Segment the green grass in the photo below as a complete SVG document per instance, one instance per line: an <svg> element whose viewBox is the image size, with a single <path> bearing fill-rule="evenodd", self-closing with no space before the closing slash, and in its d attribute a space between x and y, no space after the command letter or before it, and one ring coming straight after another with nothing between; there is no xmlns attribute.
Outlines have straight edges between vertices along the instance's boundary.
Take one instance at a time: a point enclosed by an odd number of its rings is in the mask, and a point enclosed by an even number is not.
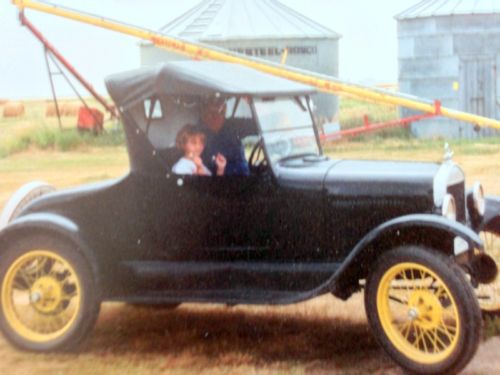
<svg viewBox="0 0 500 375"><path fill-rule="evenodd" d="M374 123L385 122L397 119L398 115L397 108L393 106L382 105L348 98L342 98L340 101L340 123L343 129L348 129L356 127L363 126L364 122L363 116L367 115L370 123Z"/></svg>
<svg viewBox="0 0 500 375"><path fill-rule="evenodd" d="M0 118L0 159L29 149L42 150L68 151L81 149L87 147L103 147L124 145L124 137L121 125L111 120L105 120L104 126L105 132L97 137L89 133L80 133L76 130L77 116L61 116L61 127L56 117L45 117L46 107L52 103L48 100L40 101L25 101L25 115L20 118ZM76 100L65 100L60 103L61 105L65 103L81 105ZM88 99L87 103L93 107L99 107L94 100Z"/></svg>
<svg viewBox="0 0 500 375"><path fill-rule="evenodd" d="M4 158L10 155L24 151L33 148L42 150L69 151L80 149L86 147L109 147L124 145L124 136L122 131L116 131L106 132L100 135L95 135L87 132L81 133L75 129L67 129L61 130L42 126L25 132L24 134L7 138L0 141L0 158Z"/></svg>

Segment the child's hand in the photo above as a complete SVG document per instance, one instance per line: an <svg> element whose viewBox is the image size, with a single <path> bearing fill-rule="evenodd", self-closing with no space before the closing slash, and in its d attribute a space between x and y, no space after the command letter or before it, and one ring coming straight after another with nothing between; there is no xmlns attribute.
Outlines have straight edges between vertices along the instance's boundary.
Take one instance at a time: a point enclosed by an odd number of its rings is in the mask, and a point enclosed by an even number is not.
<svg viewBox="0 0 500 375"><path fill-rule="evenodd" d="M206 169L201 158L199 157L194 157L192 160L196 166L196 170L195 174L198 175L209 175L209 173Z"/></svg>
<svg viewBox="0 0 500 375"><path fill-rule="evenodd" d="M199 157L193 157L192 160L195 164L197 167L201 167L203 166L203 162L201 158Z"/></svg>
<svg viewBox="0 0 500 375"><path fill-rule="evenodd" d="M217 175L221 176L224 175L225 169L227 164L227 160L226 159L222 154L218 153L215 158L215 162L217 169Z"/></svg>

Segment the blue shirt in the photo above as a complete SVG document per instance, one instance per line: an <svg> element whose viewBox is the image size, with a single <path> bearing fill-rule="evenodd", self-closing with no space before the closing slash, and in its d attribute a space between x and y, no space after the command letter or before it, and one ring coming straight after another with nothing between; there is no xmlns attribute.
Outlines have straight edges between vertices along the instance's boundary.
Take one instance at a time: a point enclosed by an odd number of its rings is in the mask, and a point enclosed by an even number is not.
<svg viewBox="0 0 500 375"><path fill-rule="evenodd" d="M209 130L205 130L206 137L205 144L205 148L202 157L203 162L211 171L213 175L216 175L216 166L214 158L219 152L226 158L227 162L225 170L225 175L229 176L234 175L242 175L247 176L250 174L248 164L246 160L243 145L231 122L226 121L221 129L218 133L214 133Z"/></svg>

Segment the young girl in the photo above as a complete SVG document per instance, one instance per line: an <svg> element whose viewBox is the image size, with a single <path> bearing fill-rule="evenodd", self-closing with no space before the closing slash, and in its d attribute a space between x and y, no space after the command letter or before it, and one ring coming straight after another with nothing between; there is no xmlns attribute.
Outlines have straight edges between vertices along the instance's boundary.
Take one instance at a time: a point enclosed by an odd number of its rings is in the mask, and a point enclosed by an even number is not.
<svg viewBox="0 0 500 375"><path fill-rule="evenodd" d="M184 175L202 175L209 176L212 174L202 161L201 156L205 146L205 134L200 129L193 125L187 124L178 132L176 139L176 147L185 154L172 168L173 173ZM224 175L226 164L226 160L222 154L215 155L216 173L219 176Z"/></svg>

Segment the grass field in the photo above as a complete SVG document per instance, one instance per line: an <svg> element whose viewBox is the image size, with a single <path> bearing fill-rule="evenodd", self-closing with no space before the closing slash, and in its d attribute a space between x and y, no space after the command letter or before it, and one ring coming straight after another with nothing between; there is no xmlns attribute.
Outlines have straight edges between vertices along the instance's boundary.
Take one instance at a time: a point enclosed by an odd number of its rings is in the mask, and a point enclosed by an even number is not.
<svg viewBox="0 0 500 375"><path fill-rule="evenodd" d="M173 311L138 308L112 303L104 304L96 328L78 353L40 355L16 351L0 336L0 374L58 373L83 374L107 373L111 374L204 373L240 374L255 373L293 373L398 374L402 373L381 350L369 330L364 313L362 296L358 294L345 303L329 295L307 302L285 307L254 307L186 304ZM117 177L128 172L128 160L124 146L97 147L93 145L78 144L75 148L63 153L56 148L41 149L32 145L0 158L0 208L12 192L26 182L41 179L61 188ZM348 158L441 161L443 153L443 141L421 141L410 139L391 138L382 140L375 138L362 142L347 142L325 145L325 151L334 158ZM455 155L454 160L462 166L470 184L476 180L482 181L487 193L500 194L500 139L472 142L451 142ZM471 374L500 373L500 360L498 356L499 337L492 337L500 334L500 324L489 321L484 334L491 337L484 341L476 357L464 373ZM43 102L28 120L6 121L0 119L0 144L8 137L14 142L23 131L30 131L43 116ZM58 125L52 122L46 126L53 127Z"/></svg>

